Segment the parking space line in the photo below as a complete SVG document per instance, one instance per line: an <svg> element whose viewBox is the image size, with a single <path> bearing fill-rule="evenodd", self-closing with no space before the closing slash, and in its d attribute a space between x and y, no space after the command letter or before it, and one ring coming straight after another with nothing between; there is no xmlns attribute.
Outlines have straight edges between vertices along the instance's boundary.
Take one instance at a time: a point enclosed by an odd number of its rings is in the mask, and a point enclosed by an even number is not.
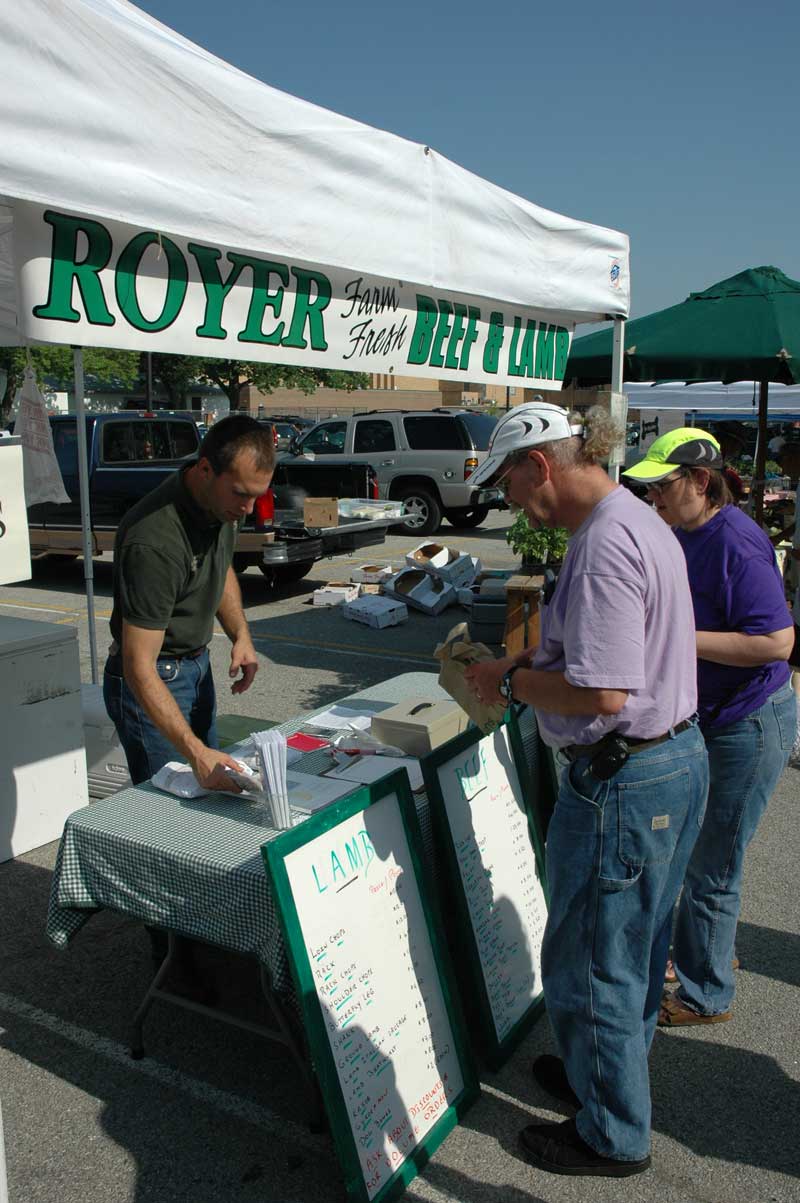
<svg viewBox="0 0 800 1203"><path fill-rule="evenodd" d="M314 1137L303 1125L282 1116L266 1107L192 1077L180 1071L148 1058L138 1061L131 1060L128 1048L117 1042L89 1031L0 991L0 1010L44 1029L49 1033L100 1057L113 1062L131 1072L151 1079L168 1088L180 1090L197 1101L257 1126L265 1133L281 1138L287 1134L297 1143L319 1152L326 1137ZM5 1035L5 1030L0 1026L0 1035ZM14 1053L13 1045L5 1050Z"/></svg>

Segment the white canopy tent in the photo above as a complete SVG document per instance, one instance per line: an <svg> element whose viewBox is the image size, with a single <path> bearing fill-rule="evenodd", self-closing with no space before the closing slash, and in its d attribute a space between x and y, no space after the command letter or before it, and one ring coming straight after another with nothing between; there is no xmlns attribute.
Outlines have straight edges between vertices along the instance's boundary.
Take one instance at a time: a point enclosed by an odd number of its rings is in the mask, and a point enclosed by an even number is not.
<svg viewBox="0 0 800 1203"><path fill-rule="evenodd" d="M725 413L732 418L758 418L758 382L741 381L728 385L712 382L687 384L681 383L663 383L655 384L627 382L624 386L630 408L644 410L674 410L686 413L701 412ZM771 383L769 389L769 414L777 418L784 413L794 414L800 412L800 386Z"/></svg>
<svg viewBox="0 0 800 1203"><path fill-rule="evenodd" d="M629 293L628 237L544 210L460 168L431 150L269 88L196 46L123 0L15 0L0 12L3 148L0 158L0 343L36 341L230 357L527 386L559 387L575 323L614 318L618 325L618 365ZM92 636L91 542L86 519L84 543ZM79 451L87 512L84 427L79 421ZM82 407L82 379L77 378L76 397Z"/></svg>

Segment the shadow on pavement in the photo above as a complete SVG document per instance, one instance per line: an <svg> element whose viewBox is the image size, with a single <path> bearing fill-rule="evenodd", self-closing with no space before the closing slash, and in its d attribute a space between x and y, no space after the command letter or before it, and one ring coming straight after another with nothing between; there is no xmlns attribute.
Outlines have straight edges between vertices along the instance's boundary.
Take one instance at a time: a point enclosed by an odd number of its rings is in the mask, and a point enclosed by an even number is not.
<svg viewBox="0 0 800 1203"><path fill-rule="evenodd" d="M736 934L736 949L744 971L787 983L792 986L800 987L800 934L763 927L750 923L739 921Z"/></svg>

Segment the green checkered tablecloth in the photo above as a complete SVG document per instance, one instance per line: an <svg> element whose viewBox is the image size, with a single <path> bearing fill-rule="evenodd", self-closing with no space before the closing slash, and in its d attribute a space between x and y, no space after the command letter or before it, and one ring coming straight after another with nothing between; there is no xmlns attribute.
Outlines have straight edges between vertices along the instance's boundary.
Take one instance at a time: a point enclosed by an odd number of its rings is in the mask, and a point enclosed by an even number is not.
<svg viewBox="0 0 800 1203"><path fill-rule="evenodd" d="M63 948L95 912L107 907L154 925L256 957L266 967L275 991L290 992L291 982L283 940L260 854L260 845L280 834L270 823L268 810L256 803L216 794L194 800L182 800L146 784L124 790L75 813L67 820L57 856L46 925L47 936ZM445 697L434 674L408 673L337 702L378 711L414 694ZM534 765L537 752L536 721L529 709L523 712L521 729L529 761ZM423 793L415 795L427 856L434 861L428 801ZM303 757L292 769L316 774L331 764L327 754L317 752ZM278 728L288 735L304 727L304 719L296 719Z"/></svg>

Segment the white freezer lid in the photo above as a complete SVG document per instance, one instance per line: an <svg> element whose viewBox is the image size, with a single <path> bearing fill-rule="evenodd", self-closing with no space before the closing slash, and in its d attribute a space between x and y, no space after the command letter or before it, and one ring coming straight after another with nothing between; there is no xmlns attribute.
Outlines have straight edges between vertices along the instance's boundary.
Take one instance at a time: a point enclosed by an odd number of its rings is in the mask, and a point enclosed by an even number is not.
<svg viewBox="0 0 800 1203"><path fill-rule="evenodd" d="M69 642L77 638L77 628L69 625L57 625L52 623L14 617L0 616L0 656L19 654L36 648L40 649Z"/></svg>

